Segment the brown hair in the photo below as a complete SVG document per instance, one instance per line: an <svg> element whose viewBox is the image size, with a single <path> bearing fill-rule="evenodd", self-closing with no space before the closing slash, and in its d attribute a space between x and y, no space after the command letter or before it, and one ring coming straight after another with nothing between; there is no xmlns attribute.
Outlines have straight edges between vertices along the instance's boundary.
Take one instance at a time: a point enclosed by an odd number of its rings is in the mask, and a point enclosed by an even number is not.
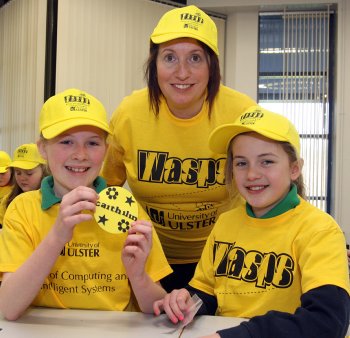
<svg viewBox="0 0 350 338"><path fill-rule="evenodd" d="M233 196L234 185L233 174L233 155L231 150L232 146L233 138L229 144L227 154L227 158L226 162L225 173L226 185L229 192L230 196ZM300 161L294 148L289 142L283 142L275 141L280 144L288 156L290 164L296 161ZM303 177L301 172L299 176L293 183L296 185L298 194L305 199L305 187Z"/></svg>
<svg viewBox="0 0 350 338"><path fill-rule="evenodd" d="M159 115L160 100L162 93L158 83L157 74L157 68L156 63L159 50L159 44L156 44L150 41L150 50L148 59L145 65L145 74L144 76L147 83L148 89L149 103L150 109L154 111L155 117ZM215 98L218 92L220 84L221 79L219 61L218 57L212 49L205 44L200 41L197 42L202 46L208 57L209 63L209 79L207 87L207 95L206 100L209 105L209 110L208 114L210 118L213 103Z"/></svg>

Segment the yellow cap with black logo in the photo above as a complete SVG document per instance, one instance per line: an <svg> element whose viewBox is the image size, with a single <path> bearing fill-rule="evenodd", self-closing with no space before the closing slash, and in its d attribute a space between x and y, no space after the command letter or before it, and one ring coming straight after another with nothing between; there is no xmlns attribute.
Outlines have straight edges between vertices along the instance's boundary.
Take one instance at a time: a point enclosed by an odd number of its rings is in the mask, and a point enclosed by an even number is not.
<svg viewBox="0 0 350 338"><path fill-rule="evenodd" d="M193 5L174 9L167 12L162 16L151 35L151 39L153 43L158 44L179 38L187 37L196 39L204 43L218 55L219 55L217 39L217 28L214 22L207 14L197 7Z"/></svg>
<svg viewBox="0 0 350 338"><path fill-rule="evenodd" d="M44 104L41 110L39 120L39 129L45 139L51 139L71 128L84 125L93 126L97 127L111 134L109 127L106 110L100 101L93 96L79 89L68 89L49 98Z"/></svg>
<svg viewBox="0 0 350 338"><path fill-rule="evenodd" d="M10 164L9 166L12 167L28 170L34 169L36 167L40 164L46 164L46 162L41 156L39 152L36 144L32 143L28 144L24 144L18 147L15 151L13 156L13 160Z"/></svg>
<svg viewBox="0 0 350 338"><path fill-rule="evenodd" d="M230 124L225 124L218 127L212 132L209 138L209 146L212 151L222 154L227 152L230 141L237 135L248 132L255 132L273 140L285 142L289 142L293 146L296 151L298 156L300 156L300 137L294 125L285 117L279 114L267 110L257 105L249 108L234 122Z"/></svg>

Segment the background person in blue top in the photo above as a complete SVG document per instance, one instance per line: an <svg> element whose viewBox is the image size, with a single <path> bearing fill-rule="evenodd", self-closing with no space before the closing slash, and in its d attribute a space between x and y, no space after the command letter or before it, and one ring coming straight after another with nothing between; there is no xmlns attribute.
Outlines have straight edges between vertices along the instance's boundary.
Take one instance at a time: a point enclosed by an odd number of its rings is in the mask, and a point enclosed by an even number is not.
<svg viewBox="0 0 350 338"><path fill-rule="evenodd" d="M238 326L212 333L206 337L269 338L344 338L349 324L349 295L350 291L345 240L342 230L332 217L303 199L302 162L300 155L299 135L287 118L253 105L236 122L218 127L210 136L210 147L217 152L228 152L226 177L229 190L234 183L247 204L224 213L219 218L207 241L193 278L186 289L175 290L162 300L155 302L154 307L157 316L163 309L174 323L182 320L187 309L191 293L196 293L205 302L198 313L250 318Z"/></svg>

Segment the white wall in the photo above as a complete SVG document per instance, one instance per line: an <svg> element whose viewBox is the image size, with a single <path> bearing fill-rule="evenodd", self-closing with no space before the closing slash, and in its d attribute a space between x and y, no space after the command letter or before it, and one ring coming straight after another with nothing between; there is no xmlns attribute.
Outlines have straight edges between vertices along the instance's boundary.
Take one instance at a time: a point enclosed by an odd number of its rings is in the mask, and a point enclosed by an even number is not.
<svg viewBox="0 0 350 338"><path fill-rule="evenodd" d="M257 77L258 65L257 61L258 45L258 12L251 12L233 13L227 16L226 30L225 63L225 84L235 89L245 93L256 100L257 100Z"/></svg>
<svg viewBox="0 0 350 338"><path fill-rule="evenodd" d="M58 0L57 55L56 82L56 93L71 87L83 89L98 97L106 107L110 116L124 96L145 85L143 67L148 55L149 37L160 17L167 11L175 7L147 0ZM38 116L44 100L45 50L46 26L46 8L47 0L12 0L0 8L0 149L12 154L16 147L24 143L34 142L38 137ZM218 18L213 18L218 28L220 60L222 67L224 62L225 20Z"/></svg>
<svg viewBox="0 0 350 338"><path fill-rule="evenodd" d="M150 1L140 0L59 0L58 17L58 40L56 91L60 91L70 87L75 87L86 90L100 99L105 106L109 114L113 112L125 95L129 95L134 90L145 87L143 67L148 55L150 36L160 17L167 11L175 7ZM220 59L223 63L225 40L225 20L218 18L214 18L219 31Z"/></svg>
<svg viewBox="0 0 350 338"><path fill-rule="evenodd" d="M46 27L46 0L12 0L0 9L0 149L8 152L11 156L16 147L22 144L33 142L37 139L37 125L38 113L43 102L44 94L45 41Z"/></svg>

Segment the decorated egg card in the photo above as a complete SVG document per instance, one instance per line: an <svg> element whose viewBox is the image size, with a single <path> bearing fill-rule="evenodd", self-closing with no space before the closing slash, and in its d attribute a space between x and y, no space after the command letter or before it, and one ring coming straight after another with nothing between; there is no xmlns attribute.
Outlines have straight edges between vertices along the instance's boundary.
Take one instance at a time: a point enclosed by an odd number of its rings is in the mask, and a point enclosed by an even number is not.
<svg viewBox="0 0 350 338"><path fill-rule="evenodd" d="M127 233L130 227L132 222L136 221L138 217L138 206L134 197L127 189L117 186L110 186L100 192L99 199L96 204L96 210L94 216L97 223L102 229L113 234L120 234Z"/></svg>

